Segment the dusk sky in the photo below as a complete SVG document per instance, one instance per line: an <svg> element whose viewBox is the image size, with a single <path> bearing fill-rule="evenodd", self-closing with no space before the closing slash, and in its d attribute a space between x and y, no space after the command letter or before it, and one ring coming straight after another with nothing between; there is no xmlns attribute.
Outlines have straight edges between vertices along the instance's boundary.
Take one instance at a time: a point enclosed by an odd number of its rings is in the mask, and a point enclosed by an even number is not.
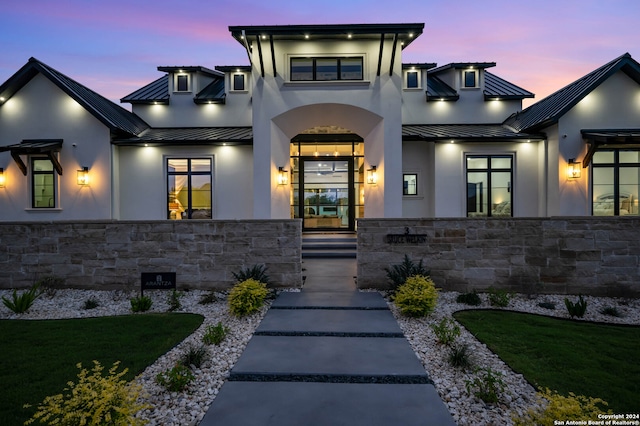
<svg viewBox="0 0 640 426"><path fill-rule="evenodd" d="M425 23L425 32L403 52L403 62L435 62L442 65L452 62L498 62L492 72L536 94L535 102L596 68L627 52L640 61L640 0L537 0L533 1L475 0L368 1L362 0L284 1L226 0L111 0L107 1L75 0L0 0L0 36L2 52L0 59L0 82L4 82L33 56L119 104L119 99L161 76L157 66L198 65L213 68L217 65L248 65L248 60L244 48L231 37L227 27L237 25L279 25L389 23Z"/></svg>

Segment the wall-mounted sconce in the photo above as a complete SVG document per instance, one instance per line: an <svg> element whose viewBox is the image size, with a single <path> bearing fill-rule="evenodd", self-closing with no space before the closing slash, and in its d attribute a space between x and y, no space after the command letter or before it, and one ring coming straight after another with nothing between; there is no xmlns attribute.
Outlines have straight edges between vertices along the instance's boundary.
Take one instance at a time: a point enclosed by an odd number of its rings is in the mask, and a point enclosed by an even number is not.
<svg viewBox="0 0 640 426"><path fill-rule="evenodd" d="M377 166L373 165L370 169L367 169L367 183L369 184L376 185L378 180L377 170Z"/></svg>
<svg viewBox="0 0 640 426"><path fill-rule="evenodd" d="M0 168L0 188L4 188L5 184L5 178L4 169L2 168Z"/></svg>
<svg viewBox="0 0 640 426"><path fill-rule="evenodd" d="M78 185L85 186L89 184L89 175L88 171L89 171L88 167L83 167L82 169L77 171L77 183Z"/></svg>
<svg viewBox="0 0 640 426"><path fill-rule="evenodd" d="M581 164L573 158L572 158L568 160L568 163L567 168L568 178L572 179L576 179L581 177Z"/></svg>
<svg viewBox="0 0 640 426"><path fill-rule="evenodd" d="M285 167L278 167L278 178L277 176L278 185L284 185L288 184L288 171L283 168Z"/></svg>

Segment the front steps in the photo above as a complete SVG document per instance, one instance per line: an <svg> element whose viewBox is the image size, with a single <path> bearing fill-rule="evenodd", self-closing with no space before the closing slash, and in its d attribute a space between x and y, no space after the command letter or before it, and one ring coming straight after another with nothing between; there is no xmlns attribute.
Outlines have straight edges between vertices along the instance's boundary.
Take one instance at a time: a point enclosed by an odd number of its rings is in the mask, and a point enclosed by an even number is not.
<svg viewBox="0 0 640 426"><path fill-rule="evenodd" d="M357 238L355 233L303 233L302 240L302 259L324 259L331 258L336 259L341 258L348 259L352 259L356 258L357 252Z"/></svg>

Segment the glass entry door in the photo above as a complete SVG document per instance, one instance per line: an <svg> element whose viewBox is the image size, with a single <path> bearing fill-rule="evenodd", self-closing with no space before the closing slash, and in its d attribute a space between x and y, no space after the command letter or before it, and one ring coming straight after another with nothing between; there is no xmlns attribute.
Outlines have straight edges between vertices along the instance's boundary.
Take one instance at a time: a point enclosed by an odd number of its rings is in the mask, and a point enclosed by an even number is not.
<svg viewBox="0 0 640 426"><path fill-rule="evenodd" d="M353 157L314 158L306 160L303 156L300 160L299 176L300 180L300 197L302 202L298 206L299 210L298 217L303 217L303 228L313 230L353 230L355 221L354 216L354 166Z"/></svg>

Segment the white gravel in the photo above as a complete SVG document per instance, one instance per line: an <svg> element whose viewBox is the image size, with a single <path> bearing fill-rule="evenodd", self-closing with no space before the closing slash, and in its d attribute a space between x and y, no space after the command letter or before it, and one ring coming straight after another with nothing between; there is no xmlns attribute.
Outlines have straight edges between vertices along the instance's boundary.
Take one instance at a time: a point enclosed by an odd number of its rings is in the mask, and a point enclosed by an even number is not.
<svg viewBox="0 0 640 426"><path fill-rule="evenodd" d="M137 379L148 393L147 400L154 407L141 413L140 417L147 419L150 425L198 425L268 308L264 307L259 313L239 319L229 315L224 294L218 293L219 301L205 305L197 304L206 291L190 290L181 299L182 308L178 311L202 314L206 319L195 332L148 367ZM437 342L430 325L458 310L473 308L455 302L458 292L442 292L435 312L427 319L409 319L399 315L394 305L390 306L408 340L435 384L437 390L459 425L510 425L512 413L522 413L535 404L535 392L522 376L511 371L500 359L462 327L462 332L457 342L466 344L470 347L474 364L479 367L489 367L502 373L508 388L497 405L488 405L468 393L464 382L474 377L472 371L462 371L449 366L447 349ZM137 292L58 289L38 298L28 313L16 315L3 305L0 306L0 319L40 319L75 318L131 314L129 299ZM155 375L172 367L189 346L200 346L206 327L221 322L231 330L221 345L207 345L208 359L195 373L196 378L185 392L169 392L155 382ZM640 325L640 300L586 297L588 304L587 312L583 320ZM506 309L569 318L562 295L539 296L533 299L517 294ZM169 292L146 291L153 301L151 312L167 312ZM600 314L603 308L616 306L623 316L619 318ZM99 306L89 310L83 308L85 301L91 298L97 299ZM540 308L538 303L544 301L556 303L556 310ZM11 290L0 290L0 296L10 297ZM484 294L483 303L479 308L491 308ZM568 296L570 300L576 300L578 296Z"/></svg>

